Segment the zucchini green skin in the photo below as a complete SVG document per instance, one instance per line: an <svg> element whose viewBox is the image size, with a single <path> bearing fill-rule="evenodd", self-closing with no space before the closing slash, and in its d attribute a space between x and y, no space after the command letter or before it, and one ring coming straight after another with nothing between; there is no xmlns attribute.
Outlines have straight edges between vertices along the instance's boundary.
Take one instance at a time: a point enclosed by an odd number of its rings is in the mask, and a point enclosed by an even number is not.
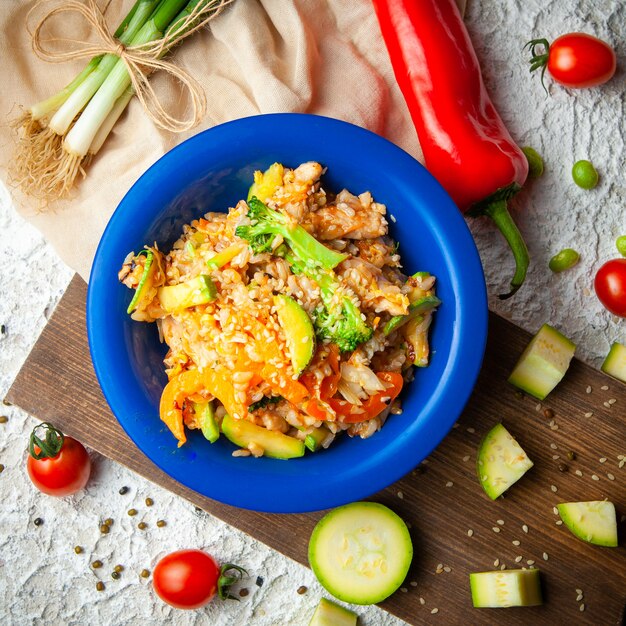
<svg viewBox="0 0 626 626"><path fill-rule="evenodd" d="M220 434L220 430L215 417L215 412L213 402L201 403L203 404L194 403L194 410L198 418L203 435L211 444L218 440Z"/></svg>
<svg viewBox="0 0 626 626"><path fill-rule="evenodd" d="M371 502L356 502L333 509L317 523L310 538L308 556L311 567L322 586L336 598L349 603L365 605L378 603L391 595L400 587L408 572L413 557L413 547L407 526L398 515L382 504Z"/></svg>
<svg viewBox="0 0 626 626"><path fill-rule="evenodd" d="M214 301L217 297L217 289L211 278L207 275L200 275L185 282L175 285L159 287L157 295L163 309L167 312L173 312Z"/></svg>
<svg viewBox="0 0 626 626"><path fill-rule="evenodd" d="M601 367L601 370L607 374L623 382L626 382L626 346L618 342L612 343L612 345L608 354Z"/></svg>
<svg viewBox="0 0 626 626"><path fill-rule="evenodd" d="M132 299L127 308L127 314L131 314L135 309L144 296L149 286L149 279L153 274L157 266L153 264L154 258L154 254L152 250L139 252L139 254L145 253L146 259L143 272Z"/></svg>
<svg viewBox="0 0 626 626"><path fill-rule="evenodd" d="M385 336L386 336L399 329L412 319L420 315L436 308L441 304L441 300L434 295L422 297L409 305L409 313L406 315L393 316L385 325L383 331Z"/></svg>
<svg viewBox="0 0 626 626"><path fill-rule="evenodd" d="M303 371L312 359L315 348L315 333L310 317L302 306L292 297L282 294L274 295L274 304L279 322L287 340L287 346L294 371L298 375Z"/></svg>
<svg viewBox="0 0 626 626"><path fill-rule="evenodd" d="M344 607L337 604L323 597L322 596L309 624L309 626L356 626L358 618L357 614Z"/></svg>
<svg viewBox="0 0 626 626"><path fill-rule="evenodd" d="M542 598L539 569L522 570L499 570L488 572L470 573L470 586L473 604L474 608L501 608L535 606L543 604Z"/></svg>

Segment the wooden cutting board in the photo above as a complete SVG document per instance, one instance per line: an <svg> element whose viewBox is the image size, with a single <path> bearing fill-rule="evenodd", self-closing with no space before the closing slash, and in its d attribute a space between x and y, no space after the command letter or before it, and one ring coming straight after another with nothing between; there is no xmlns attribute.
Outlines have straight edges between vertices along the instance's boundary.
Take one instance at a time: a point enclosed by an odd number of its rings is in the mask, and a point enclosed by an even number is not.
<svg viewBox="0 0 626 626"><path fill-rule="evenodd" d="M525 331L491 313L487 351L478 384L458 424L426 462L397 483L371 498L392 508L410 524L415 550L413 565L402 589L381 605L384 609L414 625L437 620L443 624L576 624L615 625L622 623L626 597L625 517L626 513L626 463L620 469L618 456L626 454L626 386L575 360L563 381L543 404L519 393L505 380L530 337ZM104 455L119 462L299 562L306 564L308 537L322 513L287 515L255 513L227 506L201 496L168 477L136 449L112 415L100 391L89 357L85 326L86 283L75 277L8 393L7 400L40 419L50 421ZM499 501L492 502L483 494L475 474L475 455L480 438L498 421L503 421L534 461L535 467ZM545 603L542 607L499 610L471 608L468 573L495 569L495 562L508 568L537 566L542 573ZM615 503L621 523L621 547L605 548L589 545L571 535L552 510L558 502L607 498ZM568 452L575 452L575 460L568 459Z"/></svg>

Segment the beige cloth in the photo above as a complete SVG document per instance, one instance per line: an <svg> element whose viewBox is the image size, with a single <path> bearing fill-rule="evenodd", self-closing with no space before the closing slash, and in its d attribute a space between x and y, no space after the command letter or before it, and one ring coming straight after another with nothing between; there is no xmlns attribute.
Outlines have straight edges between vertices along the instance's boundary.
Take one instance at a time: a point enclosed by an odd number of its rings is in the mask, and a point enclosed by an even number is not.
<svg viewBox="0 0 626 626"><path fill-rule="evenodd" d="M370 0L237 0L204 31L193 35L174 51L173 59L202 82L208 101L207 117L192 132L175 135L156 129L135 98L89 169L72 199L56 203L53 210L38 212L36 203L8 184L19 212L44 234L67 264L87 279L95 250L106 223L124 194L141 174L164 153L192 134L226 121L260 113L283 112L308 112L346 120L381 134L421 159L419 144L405 104L395 80ZM0 174L7 183L7 167L14 148L8 121L19 113L20 105L27 106L57 92L83 68L83 61L60 64L44 63L33 54L24 18L34 2L22 0L0 0ZM113 30L132 4L131 0L98 0ZM177 88L160 76L154 76L163 95L182 111L185 105ZM85 26L69 24L65 35L87 35Z"/></svg>

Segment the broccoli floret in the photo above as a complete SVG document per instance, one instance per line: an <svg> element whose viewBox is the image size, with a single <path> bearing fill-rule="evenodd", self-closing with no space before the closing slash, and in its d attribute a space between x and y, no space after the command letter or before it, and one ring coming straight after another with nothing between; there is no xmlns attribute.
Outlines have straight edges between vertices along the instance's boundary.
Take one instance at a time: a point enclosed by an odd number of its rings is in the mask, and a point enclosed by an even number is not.
<svg viewBox="0 0 626 626"><path fill-rule="evenodd" d="M354 302L332 270L326 270L304 262L290 251L283 249L284 258L290 263L292 270L296 273L303 273L319 285L322 302L313 313L313 321L316 333L322 339L326 338L337 344L341 352L352 351L360 345L371 338L373 331L366 323L359 308Z"/></svg>
<svg viewBox="0 0 626 626"><path fill-rule="evenodd" d="M251 225L242 225L237 227L235 233L239 237L246 240L255 254L271 251L272 243L276 235L281 235L286 243L297 256L308 264L312 264L330 270L347 258L346 255L330 249L318 241L303 228L299 225L293 225L285 215L268 207L256 197L252 197L248 202L249 210L247 214L251 221Z"/></svg>

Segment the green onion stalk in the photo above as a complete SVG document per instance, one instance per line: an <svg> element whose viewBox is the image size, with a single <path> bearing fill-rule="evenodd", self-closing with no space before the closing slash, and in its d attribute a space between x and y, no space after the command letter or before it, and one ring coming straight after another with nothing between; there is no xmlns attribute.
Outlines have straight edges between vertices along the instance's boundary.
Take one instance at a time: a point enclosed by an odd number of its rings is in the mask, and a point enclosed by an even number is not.
<svg viewBox="0 0 626 626"><path fill-rule="evenodd" d="M78 76L57 94L31 107L19 122L22 130L13 164L13 177L26 193L46 202L69 195L79 174L85 175L83 166L87 158L97 153L135 93L125 62L114 54L105 54L92 59ZM216 14L227 3L223 0L137 0L113 36L124 46L139 46L158 41L171 32L173 42L162 52L161 57L196 24L192 23L182 29L180 24L196 9L208 10L210 15Z"/></svg>

